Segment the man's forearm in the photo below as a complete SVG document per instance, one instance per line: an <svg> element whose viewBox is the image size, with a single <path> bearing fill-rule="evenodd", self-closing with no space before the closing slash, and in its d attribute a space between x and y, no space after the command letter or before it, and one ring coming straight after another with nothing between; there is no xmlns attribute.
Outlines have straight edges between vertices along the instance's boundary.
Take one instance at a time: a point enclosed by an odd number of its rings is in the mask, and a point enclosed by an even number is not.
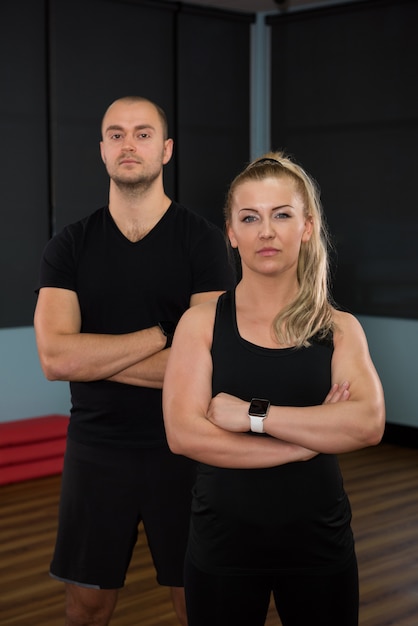
<svg viewBox="0 0 418 626"><path fill-rule="evenodd" d="M164 349L166 339L158 326L123 335L98 335L86 333L71 333L37 337L39 352L44 373L49 380L62 380L84 382L106 379L112 377L160 352Z"/></svg>
<svg viewBox="0 0 418 626"><path fill-rule="evenodd" d="M163 350L135 364L108 378L108 380L115 382L145 387L161 389L162 387L169 350Z"/></svg>

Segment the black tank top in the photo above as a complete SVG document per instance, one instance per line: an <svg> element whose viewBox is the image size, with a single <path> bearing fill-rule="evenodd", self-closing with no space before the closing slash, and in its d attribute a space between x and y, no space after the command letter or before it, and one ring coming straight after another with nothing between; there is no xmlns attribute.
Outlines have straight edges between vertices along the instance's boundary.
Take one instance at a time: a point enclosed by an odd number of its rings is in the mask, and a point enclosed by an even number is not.
<svg viewBox="0 0 418 626"><path fill-rule="evenodd" d="M353 539L350 526L351 511L336 456L321 454L309 461L292 463L265 469L225 469L199 463L193 498L189 550L190 557L198 568L209 573L238 574L298 572L332 572L345 567L354 552ZM212 351L213 367L213 395L223 391L249 401L254 397L268 398L274 406L309 406L322 404L330 388L331 376L332 341L313 342L308 348L269 349L257 346L240 337L236 323L235 292L228 292L219 298L215 320ZM248 436L268 436L249 433Z"/></svg>

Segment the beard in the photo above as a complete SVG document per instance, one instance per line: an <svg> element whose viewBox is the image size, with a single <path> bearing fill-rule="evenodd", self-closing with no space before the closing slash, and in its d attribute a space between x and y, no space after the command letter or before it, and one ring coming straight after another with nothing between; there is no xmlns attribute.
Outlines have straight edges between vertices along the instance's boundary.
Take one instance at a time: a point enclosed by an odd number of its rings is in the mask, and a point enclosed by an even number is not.
<svg viewBox="0 0 418 626"><path fill-rule="evenodd" d="M160 177L161 169L159 171L155 170L151 172L138 174L130 176L128 175L123 176L117 175L111 175L110 177L118 189L123 192L133 194L139 192L139 191L144 192L151 188L154 182Z"/></svg>
<svg viewBox="0 0 418 626"><path fill-rule="evenodd" d="M138 192L146 192L160 176L162 171L162 164L159 160L154 163L149 165L145 169L142 163L141 171L135 171L135 167L131 170L117 167L106 167L109 176L117 188L123 192L132 194Z"/></svg>

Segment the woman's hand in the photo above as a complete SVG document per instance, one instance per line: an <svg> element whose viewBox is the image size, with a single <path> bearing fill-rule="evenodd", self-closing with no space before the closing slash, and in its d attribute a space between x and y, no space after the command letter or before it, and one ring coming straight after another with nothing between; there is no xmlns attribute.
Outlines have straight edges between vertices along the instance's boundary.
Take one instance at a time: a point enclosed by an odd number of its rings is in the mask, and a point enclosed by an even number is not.
<svg viewBox="0 0 418 626"><path fill-rule="evenodd" d="M336 403L336 402L348 400L350 396L349 383L346 381L338 385L337 383L333 384L323 403L324 404Z"/></svg>
<svg viewBox="0 0 418 626"><path fill-rule="evenodd" d="M248 432L250 429L250 422L248 414L249 403L229 394L222 392L212 398L206 415L207 419L215 425L225 430L233 432Z"/></svg>

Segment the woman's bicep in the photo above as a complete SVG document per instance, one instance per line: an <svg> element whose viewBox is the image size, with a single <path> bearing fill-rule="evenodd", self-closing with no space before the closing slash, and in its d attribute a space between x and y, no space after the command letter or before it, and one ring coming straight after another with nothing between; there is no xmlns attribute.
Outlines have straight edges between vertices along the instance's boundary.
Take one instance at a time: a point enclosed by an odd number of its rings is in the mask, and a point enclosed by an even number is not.
<svg viewBox="0 0 418 626"><path fill-rule="evenodd" d="M210 351L211 340L209 330L205 328L207 323L206 317L196 313L195 307L186 312L177 326L166 368L163 387L163 409L167 438L170 446L176 447L176 441L184 438L201 436L201 429L210 426L206 419L206 414L212 395L211 381L212 377L212 361Z"/></svg>
<svg viewBox="0 0 418 626"><path fill-rule="evenodd" d="M359 322L351 315L345 314L343 321L336 333L334 343L335 347L332 363L332 382L340 384L347 380L350 384L350 396L352 400L359 399L367 392L371 385L374 392L379 392L381 385L376 369L371 358L366 337L364 332Z"/></svg>
<svg viewBox="0 0 418 626"><path fill-rule="evenodd" d="M373 425L373 431L376 435L384 429L385 412L383 388L370 354L366 336L359 322L354 317L346 315L340 328L336 334L335 347L332 365L332 382L340 384L347 380L350 385L350 401L358 404L359 416L364 416L370 419L370 425Z"/></svg>

